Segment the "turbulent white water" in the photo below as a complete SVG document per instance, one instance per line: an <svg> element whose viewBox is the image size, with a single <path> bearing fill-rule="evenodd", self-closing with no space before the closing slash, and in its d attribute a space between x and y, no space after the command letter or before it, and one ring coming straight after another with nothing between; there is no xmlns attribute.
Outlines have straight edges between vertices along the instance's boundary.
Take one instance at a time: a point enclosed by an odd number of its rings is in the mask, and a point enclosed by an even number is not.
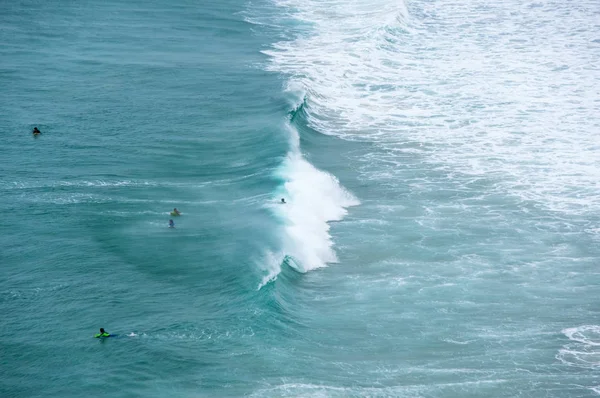
<svg viewBox="0 0 600 398"><path fill-rule="evenodd" d="M278 177L284 181L283 185L277 192L272 204L268 206L282 221L284 225L281 235L279 254L268 253L266 261L268 274L262 281L260 286L275 278L281 270L281 264L284 263L301 272L306 272L338 261L329 232L330 227L329 222L341 220L347 213L347 207L359 205L359 200L341 186L336 177L315 167L303 157L300 149L298 133L293 126L287 125L291 147L284 162L278 170ZM280 198L284 199L285 203L280 203Z"/></svg>
<svg viewBox="0 0 600 398"><path fill-rule="evenodd" d="M279 42L266 52L271 58L271 68L286 74L308 92L307 108L311 125L319 131L348 139L375 141L386 149L377 161L393 161L403 152L421 153L426 161L444 168L478 177L493 177L496 181L495 188L523 199L537 201L550 209L579 214L600 210L600 141L599 102L600 82L600 37L597 24L600 17L600 7L596 1L568 2L547 1L532 3L513 1L498 2L414 1L407 5L401 1L315 1L283 0L276 3L287 12L311 27L311 33L292 40Z"/></svg>
<svg viewBox="0 0 600 398"><path fill-rule="evenodd" d="M590 369L595 369L600 368L600 326L594 325L586 325L578 327L566 329L562 331L571 342L560 349L556 358L566 365L574 367L578 367Z"/></svg>

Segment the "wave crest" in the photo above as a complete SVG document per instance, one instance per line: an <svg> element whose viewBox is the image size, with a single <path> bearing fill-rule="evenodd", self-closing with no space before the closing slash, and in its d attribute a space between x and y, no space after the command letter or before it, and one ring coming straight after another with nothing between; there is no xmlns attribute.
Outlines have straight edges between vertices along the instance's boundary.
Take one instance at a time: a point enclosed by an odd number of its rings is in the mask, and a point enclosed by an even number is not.
<svg viewBox="0 0 600 398"><path fill-rule="evenodd" d="M316 168L302 156L299 144L299 134L292 125L287 124L290 134L290 151L276 172L282 183L274 193L273 202L268 205L273 214L282 221L283 227L280 236L280 252L268 252L264 259L268 273L261 282L259 289L270 281L274 280L281 270L283 264L303 273L338 261L333 245L329 222L341 220L347 213L347 207L359 205L359 200L341 185L338 179L331 174ZM285 199L286 203L280 203L281 198Z"/></svg>

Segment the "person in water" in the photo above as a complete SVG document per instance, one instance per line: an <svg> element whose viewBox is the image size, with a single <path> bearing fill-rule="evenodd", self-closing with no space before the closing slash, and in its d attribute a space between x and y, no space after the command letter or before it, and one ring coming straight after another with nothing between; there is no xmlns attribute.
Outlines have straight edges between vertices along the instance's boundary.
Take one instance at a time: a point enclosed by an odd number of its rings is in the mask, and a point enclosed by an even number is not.
<svg viewBox="0 0 600 398"><path fill-rule="evenodd" d="M176 209L178 208L174 208L173 210L173 214L178 216L182 214Z"/></svg>
<svg viewBox="0 0 600 398"><path fill-rule="evenodd" d="M105 328L100 328L100 333L97 334L93 337L98 338L110 337L111 336L110 333L107 332L103 329Z"/></svg>
<svg viewBox="0 0 600 398"><path fill-rule="evenodd" d="M35 135L41 134L41 131L36 127L34 127L33 132L34 136Z"/></svg>
<svg viewBox="0 0 600 398"><path fill-rule="evenodd" d="M171 218L169 221L169 228L175 228L175 225L173 220Z"/></svg>
<svg viewBox="0 0 600 398"><path fill-rule="evenodd" d="M282 204L285 204L286 203L284 198L282 198L281 201Z"/></svg>

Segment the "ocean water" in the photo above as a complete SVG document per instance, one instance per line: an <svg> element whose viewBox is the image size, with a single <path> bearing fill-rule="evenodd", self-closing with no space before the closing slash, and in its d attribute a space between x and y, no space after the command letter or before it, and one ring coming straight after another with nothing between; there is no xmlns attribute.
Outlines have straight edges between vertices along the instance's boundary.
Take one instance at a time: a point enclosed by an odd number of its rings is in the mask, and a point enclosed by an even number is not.
<svg viewBox="0 0 600 398"><path fill-rule="evenodd" d="M596 1L370 0L137 1L65 2L18 0L0 2L0 254L0 397L591 397L600 395L600 66L600 6ZM100 341L92 337L101 326L118 336ZM175 206L184 214L180 218L168 215ZM43 132L38 138L29 133L35 125Z"/></svg>

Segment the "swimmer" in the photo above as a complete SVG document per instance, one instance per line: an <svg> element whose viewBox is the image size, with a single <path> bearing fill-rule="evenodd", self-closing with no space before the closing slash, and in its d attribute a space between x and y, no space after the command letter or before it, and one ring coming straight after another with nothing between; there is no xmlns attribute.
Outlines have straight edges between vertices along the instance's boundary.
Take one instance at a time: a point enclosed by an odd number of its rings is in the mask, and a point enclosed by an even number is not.
<svg viewBox="0 0 600 398"><path fill-rule="evenodd" d="M284 198L282 198L281 201L282 204L285 204L286 202Z"/></svg>
<svg viewBox="0 0 600 398"><path fill-rule="evenodd" d="M93 337L98 338L103 338L112 336L107 332L103 329L105 328L100 328L100 333L97 334Z"/></svg>
<svg viewBox="0 0 600 398"><path fill-rule="evenodd" d="M171 218L169 221L169 228L175 228L175 225L173 220Z"/></svg>
<svg viewBox="0 0 600 398"><path fill-rule="evenodd" d="M41 131L36 127L35 126L32 133L35 135L41 134Z"/></svg>
<svg viewBox="0 0 600 398"><path fill-rule="evenodd" d="M178 216L182 214L176 209L178 208L174 208L172 213L174 214L172 215L176 215Z"/></svg>

